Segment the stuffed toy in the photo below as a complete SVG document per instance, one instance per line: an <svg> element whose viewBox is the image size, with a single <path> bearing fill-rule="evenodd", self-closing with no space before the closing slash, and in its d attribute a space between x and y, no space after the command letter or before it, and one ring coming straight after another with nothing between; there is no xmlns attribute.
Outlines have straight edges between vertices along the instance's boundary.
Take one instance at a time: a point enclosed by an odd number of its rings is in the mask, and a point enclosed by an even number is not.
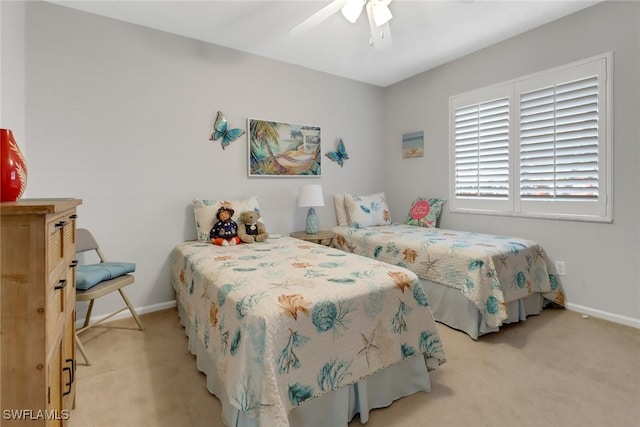
<svg viewBox="0 0 640 427"><path fill-rule="evenodd" d="M237 233L238 236L244 243L261 242L267 239L269 235L263 222L257 220L262 216L256 211L245 211L240 214L239 220L240 224Z"/></svg>
<svg viewBox="0 0 640 427"><path fill-rule="evenodd" d="M217 221L212 228L209 235L211 242L216 245L224 246L235 245L241 242L240 238L238 236L238 225L232 218L234 210L228 207L224 206L219 208L216 214Z"/></svg>

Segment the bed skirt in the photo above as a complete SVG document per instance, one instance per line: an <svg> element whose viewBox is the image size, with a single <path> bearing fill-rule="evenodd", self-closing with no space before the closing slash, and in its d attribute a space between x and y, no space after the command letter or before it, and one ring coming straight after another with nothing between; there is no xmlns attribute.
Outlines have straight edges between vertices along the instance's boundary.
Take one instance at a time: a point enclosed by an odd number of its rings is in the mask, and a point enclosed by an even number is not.
<svg viewBox="0 0 640 427"><path fill-rule="evenodd" d="M463 331L476 341L479 336L492 332L498 332L499 327L488 327L478 308L457 289L432 282L424 279L420 279L426 292L433 315L435 320L452 328ZM534 293L527 297L507 304L507 319L503 320L503 324L513 323L526 320L527 316L540 314L544 306L544 299L541 293Z"/></svg>
<svg viewBox="0 0 640 427"><path fill-rule="evenodd" d="M288 416L290 427L334 427L345 426L359 413L360 422L364 424L368 421L370 410L389 406L393 401L418 392L429 392L431 388L429 376L423 356L419 355L405 360L398 364L378 372L354 384L336 390L305 402L291 411ZM217 369L209 357L204 345L198 338L182 306L178 300L179 319L189 340L188 349L196 358L197 369L205 374L208 391L218 398L222 407L222 421L226 427L257 427L258 423L235 408L227 398L224 388L217 375ZM219 426L219 420L211 420L211 426ZM275 421L267 426L259 426L264 427L278 426Z"/></svg>

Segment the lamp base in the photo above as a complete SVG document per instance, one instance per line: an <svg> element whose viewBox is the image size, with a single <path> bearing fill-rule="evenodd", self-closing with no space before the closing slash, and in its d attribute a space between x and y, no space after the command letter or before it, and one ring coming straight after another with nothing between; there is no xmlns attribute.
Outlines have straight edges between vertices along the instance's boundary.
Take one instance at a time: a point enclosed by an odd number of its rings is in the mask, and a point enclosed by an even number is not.
<svg viewBox="0 0 640 427"><path fill-rule="evenodd" d="M306 218L306 225L305 232L308 234L317 234L318 230L318 220L314 207L310 207Z"/></svg>

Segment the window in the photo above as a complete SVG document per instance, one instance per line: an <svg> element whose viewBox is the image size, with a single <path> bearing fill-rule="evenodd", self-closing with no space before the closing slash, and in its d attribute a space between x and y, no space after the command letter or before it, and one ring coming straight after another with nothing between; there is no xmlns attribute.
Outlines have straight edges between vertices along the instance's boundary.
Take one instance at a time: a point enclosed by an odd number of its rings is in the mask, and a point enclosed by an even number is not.
<svg viewBox="0 0 640 427"><path fill-rule="evenodd" d="M612 55L608 54L505 83L454 96L450 98L451 194L451 210L455 212L481 213L580 220L611 221L611 139L609 134L611 81L607 77L607 68L611 63Z"/></svg>

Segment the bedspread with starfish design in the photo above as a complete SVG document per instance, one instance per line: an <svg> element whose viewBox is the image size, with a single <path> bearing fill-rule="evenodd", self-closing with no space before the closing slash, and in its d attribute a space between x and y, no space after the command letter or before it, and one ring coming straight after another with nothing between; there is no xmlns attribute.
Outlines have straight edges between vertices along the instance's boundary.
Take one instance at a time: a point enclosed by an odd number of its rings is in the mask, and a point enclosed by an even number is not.
<svg viewBox="0 0 640 427"><path fill-rule="evenodd" d="M223 247L197 242L185 242L177 245L171 255L172 283L179 302L215 364L229 400L237 409L260 422L262 418L276 421L286 427L288 412L306 400L353 383L410 357L423 357L430 371L445 362L444 352L425 293L415 274L404 268L285 236L274 235L264 242Z"/></svg>
<svg viewBox="0 0 640 427"><path fill-rule="evenodd" d="M488 326L499 327L507 317L506 304L528 296L535 292L542 293L546 299L562 305L563 299L558 280L543 248L533 241L512 237L434 228L428 228L396 223L384 226L358 228L345 226L333 227L339 247L344 250L407 268L416 273L421 278L459 289L481 312Z"/></svg>

